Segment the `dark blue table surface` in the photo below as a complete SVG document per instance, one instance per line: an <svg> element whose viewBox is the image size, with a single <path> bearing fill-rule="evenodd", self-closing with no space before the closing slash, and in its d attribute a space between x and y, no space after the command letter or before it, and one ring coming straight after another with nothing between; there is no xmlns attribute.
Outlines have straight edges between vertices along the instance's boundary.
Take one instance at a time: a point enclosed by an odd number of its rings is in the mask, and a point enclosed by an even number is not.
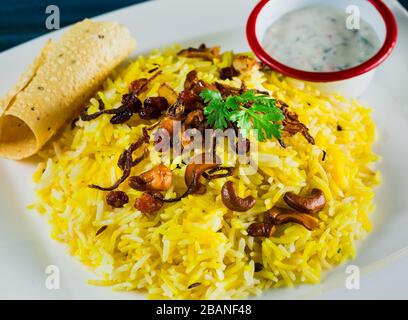
<svg viewBox="0 0 408 320"><path fill-rule="evenodd" d="M0 52L51 31L46 28L45 22L48 15L45 11L48 5L57 5L60 11L60 24L61 28L65 26L81 20L88 17L91 17L117 9L146 1L147 0L7 0L0 0Z"/></svg>
<svg viewBox="0 0 408 320"><path fill-rule="evenodd" d="M68 25L81 20L87 17L91 17L123 7L146 1L147 0L7 0L0 0L0 52L12 47L16 45L49 32L44 24L47 17L45 10L48 5L57 5L60 10L60 23L61 27ZM399 0L407 9L408 7L408 0ZM199 0L190 0L194 2Z"/></svg>

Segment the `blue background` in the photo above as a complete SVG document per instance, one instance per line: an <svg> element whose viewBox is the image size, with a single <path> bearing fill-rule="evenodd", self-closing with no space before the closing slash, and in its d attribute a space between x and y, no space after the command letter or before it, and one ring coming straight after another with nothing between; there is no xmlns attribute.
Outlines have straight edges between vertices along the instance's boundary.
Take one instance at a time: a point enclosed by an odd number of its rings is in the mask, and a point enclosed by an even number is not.
<svg viewBox="0 0 408 320"><path fill-rule="evenodd" d="M91 17L123 7L146 1L147 0L8 0L0 0L0 52L48 32L45 26L45 20L47 16L45 12L46 7L51 4L57 5L60 9L60 23L61 27L74 23L87 17ZM399 1L408 7L408 0L401 0Z"/></svg>
<svg viewBox="0 0 408 320"><path fill-rule="evenodd" d="M60 28L88 17L92 17L103 13L138 3L144 2L147 0L8 0L0 0L0 52L48 32L45 26L45 21L48 15L45 12L47 6L52 4L58 6L60 10Z"/></svg>

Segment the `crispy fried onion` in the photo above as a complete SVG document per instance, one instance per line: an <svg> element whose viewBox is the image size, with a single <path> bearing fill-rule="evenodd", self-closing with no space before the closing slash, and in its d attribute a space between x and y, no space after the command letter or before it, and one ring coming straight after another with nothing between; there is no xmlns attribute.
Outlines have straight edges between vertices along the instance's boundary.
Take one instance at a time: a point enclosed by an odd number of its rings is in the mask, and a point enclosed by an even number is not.
<svg viewBox="0 0 408 320"><path fill-rule="evenodd" d="M148 143L150 138L145 128L143 128L143 135L134 143L129 146L129 148L124 150L120 156L117 164L119 168L123 170L122 176L110 187L103 187L93 184L89 185L90 188L92 188L104 191L110 191L114 190L119 187L119 185L125 181L129 176L131 172L131 168L139 164L142 160L146 158L149 152L146 147L142 155L135 159L134 160L132 156L135 151L145 144Z"/></svg>
<svg viewBox="0 0 408 320"><path fill-rule="evenodd" d="M198 109L203 109L204 105L200 96L199 95L205 88L214 89L215 87L203 81L198 79L197 73L194 69L187 74L184 84L184 88L178 95L175 103L170 106L167 111L167 115L173 118L181 119L185 114L191 111Z"/></svg>
<svg viewBox="0 0 408 320"><path fill-rule="evenodd" d="M184 134L187 129L196 129L200 131L205 130L205 118L203 112L204 104L199 94L206 88L213 90L217 90L215 86L198 79L197 72L193 70L186 75L183 89L176 98L176 102L167 109L167 114L158 125L172 136L171 139L173 138L173 124L177 121L181 121L181 131L177 133L179 142L183 148L193 140L186 136ZM163 94L166 94L168 87Z"/></svg>
<svg viewBox="0 0 408 320"><path fill-rule="evenodd" d="M232 176L233 172L235 168L233 167L228 167L217 165L218 166L214 168L203 172L202 175L207 181L218 179L227 177ZM224 173L216 173L218 172L222 172L225 171Z"/></svg>
<svg viewBox="0 0 408 320"><path fill-rule="evenodd" d="M201 176L207 180L212 180L227 177L232 175L234 168L232 167L223 167L215 162L219 162L217 161L205 163L206 156L212 156L204 153L197 156L187 165L185 173L185 181L187 189L183 194L177 197L173 198L163 198L160 194L149 192L150 195L164 202L177 202L191 194L203 194L206 190L206 186L200 182ZM200 157L202 161L197 161ZM216 173L224 171L224 173Z"/></svg>
<svg viewBox="0 0 408 320"><path fill-rule="evenodd" d="M220 83L221 82L215 82L215 85L217 89L221 94L223 97L224 98L225 98L232 95L233 96L241 95L243 93L247 91L247 90L246 86L244 82L241 83L241 87L239 88L235 87Z"/></svg>
<svg viewBox="0 0 408 320"><path fill-rule="evenodd" d="M163 72L160 70L159 70L153 74L150 78L144 78L138 79L132 82L129 87L129 92L134 93L132 94L138 95L143 92L147 90L149 84Z"/></svg>
<svg viewBox="0 0 408 320"><path fill-rule="evenodd" d="M189 48L179 51L177 55L180 56L190 58L200 58L204 60L211 61L215 58L216 58L220 56L220 48L219 46L208 48L207 48L205 44L201 44L198 48L189 47Z"/></svg>
<svg viewBox="0 0 408 320"><path fill-rule="evenodd" d="M235 87L224 84L219 82L215 82L215 85L217 89L221 94L223 98L227 98L229 96L234 95L232 96L240 95L249 90L246 86L245 82L242 82L240 87ZM258 94L269 95L269 92L260 90L258 89L250 89L256 92Z"/></svg>
<svg viewBox="0 0 408 320"><path fill-rule="evenodd" d="M284 133L289 136L292 136L297 133L301 133L310 144L314 145L315 143L314 138L309 134L309 130L304 124L300 122L297 114L289 110L289 106L284 102L276 99L276 106L281 109L285 118L282 122L283 128ZM280 141L281 145L285 147L284 143Z"/></svg>
<svg viewBox="0 0 408 320"><path fill-rule="evenodd" d="M204 194L206 191L206 186L199 181L204 172L217 168L220 161L218 157L211 162L206 162L206 159L213 159L213 154L204 153L197 156L187 165L185 172L185 177L184 175L186 185L188 186L194 183L193 193L200 194Z"/></svg>
<svg viewBox="0 0 408 320"><path fill-rule="evenodd" d="M215 86L211 84L199 79L198 75L196 70L191 70L187 75L184 84L184 90L179 93L178 102L185 106L186 111L190 111L196 109L200 109L204 108L203 102L199 94L205 89L216 90Z"/></svg>
<svg viewBox="0 0 408 320"><path fill-rule="evenodd" d="M82 121L89 121L93 120L97 118L103 114L109 114L114 115L111 120L118 116L127 117L129 119L133 114L138 112L141 109L142 105L141 101L133 94L126 94L122 97L122 101L120 106L116 108L110 109L103 109L96 112L92 114L87 114L85 109L81 114L80 117Z"/></svg>
<svg viewBox="0 0 408 320"><path fill-rule="evenodd" d="M148 79L144 78L136 80L131 84L129 88L130 92L122 96L121 106L111 109L103 109L96 112L92 114L87 114L85 109L81 114L80 117L82 121L89 121L93 120L97 118L103 114L109 114L114 115L111 119L111 124L116 124L123 123L130 119L133 114L138 112L142 109L142 104L137 96L142 92L146 90L148 85L158 76L161 74L161 71L157 71L153 76Z"/></svg>
<svg viewBox="0 0 408 320"><path fill-rule="evenodd" d="M247 55L235 55L233 58L233 62L232 64L233 68L239 72L240 73L246 73L250 72L254 70L254 68L259 68L259 64L254 58L250 57Z"/></svg>

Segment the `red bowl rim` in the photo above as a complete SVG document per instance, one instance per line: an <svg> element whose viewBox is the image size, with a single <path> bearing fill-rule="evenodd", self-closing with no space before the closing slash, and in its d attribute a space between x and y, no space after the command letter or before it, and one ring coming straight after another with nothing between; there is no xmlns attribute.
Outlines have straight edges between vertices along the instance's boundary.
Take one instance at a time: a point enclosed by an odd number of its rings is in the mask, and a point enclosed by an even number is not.
<svg viewBox="0 0 408 320"><path fill-rule="evenodd" d="M382 63L391 53L396 43L398 31L396 21L394 16L390 9L380 0L368 0L380 14L385 24L386 30L386 34L384 42L379 51L372 57L363 63L354 67L344 70L332 72L312 72L296 69L283 64L274 59L263 49L256 36L256 24L258 16L262 9L270 0L261 0L255 7L251 13L247 21L246 30L247 39L250 47L256 56L264 63L268 66L284 74L298 79L316 82L327 82L345 80L365 73L373 69Z"/></svg>

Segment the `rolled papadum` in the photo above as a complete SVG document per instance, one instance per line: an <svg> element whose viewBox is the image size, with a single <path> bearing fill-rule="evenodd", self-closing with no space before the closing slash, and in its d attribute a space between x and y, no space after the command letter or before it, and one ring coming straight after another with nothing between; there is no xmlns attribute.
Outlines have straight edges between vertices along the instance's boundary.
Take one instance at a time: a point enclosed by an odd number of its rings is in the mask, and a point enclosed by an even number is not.
<svg viewBox="0 0 408 320"><path fill-rule="evenodd" d="M94 22L87 19L74 25L64 33L58 42L54 43L50 41L46 44L40 54L20 78L16 86L7 93L0 101L0 157L19 160L34 155L65 123L77 114L106 78L129 54L135 47L135 41L131 36L128 29L116 23L110 22Z"/></svg>

